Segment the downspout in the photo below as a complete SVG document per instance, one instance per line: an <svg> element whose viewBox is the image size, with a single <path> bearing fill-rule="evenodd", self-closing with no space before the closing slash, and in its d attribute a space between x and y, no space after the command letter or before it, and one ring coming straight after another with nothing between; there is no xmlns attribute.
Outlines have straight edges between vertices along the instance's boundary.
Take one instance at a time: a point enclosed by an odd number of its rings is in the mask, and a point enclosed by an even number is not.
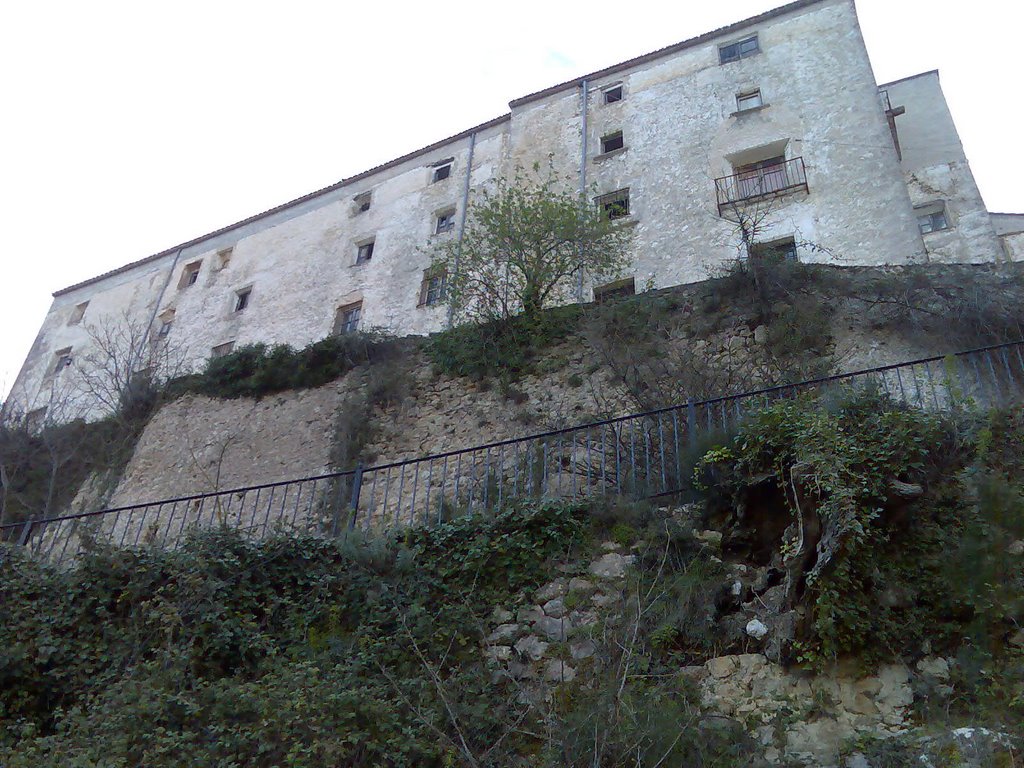
<svg viewBox="0 0 1024 768"><path fill-rule="evenodd" d="M584 204L586 192L586 174L588 147L588 81L584 78L581 83L581 130L582 134L580 166L580 195L581 205ZM583 244L580 243L580 264L578 276L577 295L578 304L583 302Z"/></svg>
<svg viewBox="0 0 1024 768"><path fill-rule="evenodd" d="M167 288L174 274L176 266L184 249L182 246L176 253L151 313L143 336L139 341L140 348L138 350L140 358L142 348L150 337L154 323ZM130 377L134 371L134 359L129 359L128 374ZM135 356L136 350L133 349L131 355Z"/></svg>
<svg viewBox="0 0 1024 768"><path fill-rule="evenodd" d="M455 255L452 267L452 281L459 271L461 251L467 216L472 167L476 140L476 131L470 135L470 140L467 164L463 189L462 202L458 235ZM454 305L448 301L447 328L452 328L454 319Z"/></svg>

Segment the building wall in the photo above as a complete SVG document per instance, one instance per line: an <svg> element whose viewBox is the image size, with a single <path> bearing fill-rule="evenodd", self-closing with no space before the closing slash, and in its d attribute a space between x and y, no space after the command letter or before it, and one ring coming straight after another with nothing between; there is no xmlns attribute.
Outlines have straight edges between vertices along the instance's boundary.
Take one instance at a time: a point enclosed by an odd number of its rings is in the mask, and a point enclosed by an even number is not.
<svg viewBox="0 0 1024 768"><path fill-rule="evenodd" d="M743 252L731 209L719 215L714 180L733 174L736 166L777 155L803 159L808 189L757 203L756 241L793 237L802 260L862 264L910 263L930 257L956 261L991 260L998 244L962 152L930 154L924 148L934 142L944 149L955 134L951 121L935 136L917 126L929 105L949 117L936 82L909 80L892 87L907 102L908 151L900 168L851 0L803 0L777 11L586 77L586 143L581 81L574 81L511 102L511 114L476 128L470 168L471 131L137 264L59 293L12 392L12 400L27 411L45 404L55 351L72 346L76 367L87 357L88 328L120 323L128 315L154 332L174 312L167 342L182 355L185 368L200 368L217 345L259 342L304 345L331 333L338 307L362 301L361 327L382 327L400 334L425 334L445 327L444 308L416 306L432 243L458 233L433 234L437 214L453 210L459 221L468 171L471 197L516 169L549 164L570 184L577 185L584 148L587 191L598 194L629 188L631 213L626 225L637 227L630 270L639 289L697 281ZM912 205L924 197L924 178L937 185L957 225L951 233L935 233L922 242ZM757 33L760 52L737 61L720 64L718 47ZM764 106L737 115L737 93L760 89ZM602 156L601 137L621 129L625 150ZM371 262L355 265L357 245L374 237ZM431 184L434 165L450 158L453 168L448 179ZM84 300L90 305L81 325L67 326L68 314ZM606 105L602 89L621 83L625 98ZM100 415L84 395L74 402L85 416ZM369 191L371 208L359 213L352 198ZM238 291L251 289L248 307L234 312ZM199 262L197 282L182 282L182 273ZM231 259L222 268L220 252L231 247ZM72 370L59 375L70 386Z"/></svg>
<svg viewBox="0 0 1024 768"><path fill-rule="evenodd" d="M994 229L1002 244L1002 251L1005 258L1011 261L1024 261L1024 214L992 213L991 218Z"/></svg>
<svg viewBox="0 0 1024 768"><path fill-rule="evenodd" d="M938 72L933 71L881 86L893 107L902 107L907 111L895 119L902 155L902 167L913 204L917 207L935 203L944 203L947 228L925 233L922 237L930 261L950 263L979 263L992 261L1001 249L988 213L974 178L940 85Z"/></svg>

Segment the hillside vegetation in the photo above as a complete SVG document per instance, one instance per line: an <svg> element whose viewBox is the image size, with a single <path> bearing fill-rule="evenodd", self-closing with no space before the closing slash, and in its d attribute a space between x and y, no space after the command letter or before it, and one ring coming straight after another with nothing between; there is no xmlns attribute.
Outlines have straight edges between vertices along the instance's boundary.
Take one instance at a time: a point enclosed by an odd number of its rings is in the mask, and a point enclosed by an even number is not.
<svg viewBox="0 0 1024 768"><path fill-rule="evenodd" d="M843 744L834 761L856 752L871 766L919 766L930 737L953 725L985 726L1000 734L985 764L1018 766L1024 698L1024 409L979 414L964 408L942 418L896 404L877 394L849 394L824 400L800 399L770 407L709 448L694 470L698 495L661 507L622 502L534 502L482 516L453 516L437 528L398 531L385 538L335 540L280 536L256 543L226 529L202 532L178 550L92 550L71 569L53 570L13 555L0 569L0 763L7 768L362 766L435 768L743 766L798 759L781 744L765 744L748 717L716 711L691 681L686 670L727 654L761 654L772 662L823 676L850 665L868 674L882 665L941 659L950 671L940 687L919 676L904 734ZM574 583L556 599L576 632L544 642L543 657L572 667L572 674L537 677L529 645L500 640L493 626L546 626L537 608L549 583ZM815 695L768 720L768 735L827 717L831 702ZM631 565L622 578L595 585L595 563L609 559ZM957 743L936 741L933 765L964 765ZM755 616L766 632L748 630Z"/></svg>

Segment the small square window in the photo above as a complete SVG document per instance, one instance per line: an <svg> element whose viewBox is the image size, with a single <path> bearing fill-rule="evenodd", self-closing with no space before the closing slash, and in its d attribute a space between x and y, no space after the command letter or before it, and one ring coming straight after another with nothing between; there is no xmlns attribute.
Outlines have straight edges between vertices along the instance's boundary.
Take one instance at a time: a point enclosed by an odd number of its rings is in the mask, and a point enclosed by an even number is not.
<svg viewBox="0 0 1024 768"><path fill-rule="evenodd" d="M753 91L742 93L736 96L737 111L741 112L759 108L763 106L761 91L758 89Z"/></svg>
<svg viewBox="0 0 1024 768"><path fill-rule="evenodd" d="M624 139L622 131L617 131L601 138L601 148L602 154L607 154L624 148Z"/></svg>
<svg viewBox="0 0 1024 768"><path fill-rule="evenodd" d="M73 362L72 351L72 347L68 347L56 351L54 357L54 363L50 373L53 376L59 375L64 369L71 366Z"/></svg>
<svg viewBox="0 0 1024 768"><path fill-rule="evenodd" d="M770 262L795 262L799 260L797 254L797 247L793 236L768 242L751 244L750 257L754 259Z"/></svg>
<svg viewBox="0 0 1024 768"><path fill-rule="evenodd" d="M455 225L455 210L450 210L438 214L436 218L434 234L439 234L446 233L453 230Z"/></svg>
<svg viewBox="0 0 1024 768"><path fill-rule="evenodd" d="M233 246L219 250L217 253L218 262L217 266L218 270L222 270L229 266L233 253Z"/></svg>
<svg viewBox="0 0 1024 768"><path fill-rule="evenodd" d="M612 299L635 295L635 279L632 277L618 281L594 288L594 300L599 303Z"/></svg>
<svg viewBox="0 0 1024 768"><path fill-rule="evenodd" d="M353 198L353 210L355 214L367 212L371 207L372 197L371 192L365 192L357 195Z"/></svg>
<svg viewBox="0 0 1024 768"><path fill-rule="evenodd" d="M370 261L373 257L375 241L371 240L357 245L356 265L364 264Z"/></svg>
<svg viewBox="0 0 1024 768"><path fill-rule="evenodd" d="M437 183L450 177L452 167L451 162L435 167L432 174L432 183Z"/></svg>
<svg viewBox="0 0 1024 768"><path fill-rule="evenodd" d="M25 426L30 432L35 433L42 429L46 422L47 406L43 406L27 413L25 417Z"/></svg>
<svg viewBox="0 0 1024 768"><path fill-rule="evenodd" d="M439 304L443 301L447 282L447 276L445 270L435 268L426 270L422 281L418 306L433 306Z"/></svg>
<svg viewBox="0 0 1024 768"><path fill-rule="evenodd" d="M237 291L234 308L234 312L240 312L246 309L249 304L252 292L252 288L250 287Z"/></svg>
<svg viewBox="0 0 1024 768"><path fill-rule="evenodd" d="M619 190L597 197L595 202L599 210L610 220L614 220L630 216L630 209L629 188Z"/></svg>
<svg viewBox="0 0 1024 768"><path fill-rule="evenodd" d="M623 89L622 85L617 85L603 91L603 100L605 104L609 104L621 101L623 98Z"/></svg>
<svg viewBox="0 0 1024 768"><path fill-rule="evenodd" d="M158 338L165 338L170 333L175 315L175 310L169 309L160 314L159 318L160 324L157 334Z"/></svg>
<svg viewBox="0 0 1024 768"><path fill-rule="evenodd" d="M201 265L201 261L197 261L189 264L185 265L178 285L179 289L183 289L193 285L198 281Z"/></svg>
<svg viewBox="0 0 1024 768"><path fill-rule="evenodd" d="M362 301L340 306L336 312L334 328L334 335L352 333L358 330L361 315Z"/></svg>
<svg viewBox="0 0 1024 768"><path fill-rule="evenodd" d="M67 323L69 326L81 324L83 318L89 304L88 300L75 306Z"/></svg>
<svg viewBox="0 0 1024 768"><path fill-rule="evenodd" d="M724 64L757 54L760 50L757 36L756 34L727 45L720 46L719 51L720 63Z"/></svg>
<svg viewBox="0 0 1024 768"><path fill-rule="evenodd" d="M235 342L234 341L230 341L213 347L211 351L211 358L219 358L230 354L233 350Z"/></svg>
<svg viewBox="0 0 1024 768"><path fill-rule="evenodd" d="M950 228L943 202L937 202L915 208L915 213L921 234L927 234L931 232L944 230Z"/></svg>

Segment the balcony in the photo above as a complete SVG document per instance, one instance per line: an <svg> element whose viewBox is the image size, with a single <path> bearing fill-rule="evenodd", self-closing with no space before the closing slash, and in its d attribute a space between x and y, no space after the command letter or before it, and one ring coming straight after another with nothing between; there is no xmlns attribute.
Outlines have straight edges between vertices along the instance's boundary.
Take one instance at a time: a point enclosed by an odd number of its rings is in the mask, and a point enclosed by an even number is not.
<svg viewBox="0 0 1024 768"><path fill-rule="evenodd" d="M801 156L791 159L775 158L739 168L736 174L715 179L719 215L731 204L752 202L776 197L799 190L808 191L804 164Z"/></svg>

